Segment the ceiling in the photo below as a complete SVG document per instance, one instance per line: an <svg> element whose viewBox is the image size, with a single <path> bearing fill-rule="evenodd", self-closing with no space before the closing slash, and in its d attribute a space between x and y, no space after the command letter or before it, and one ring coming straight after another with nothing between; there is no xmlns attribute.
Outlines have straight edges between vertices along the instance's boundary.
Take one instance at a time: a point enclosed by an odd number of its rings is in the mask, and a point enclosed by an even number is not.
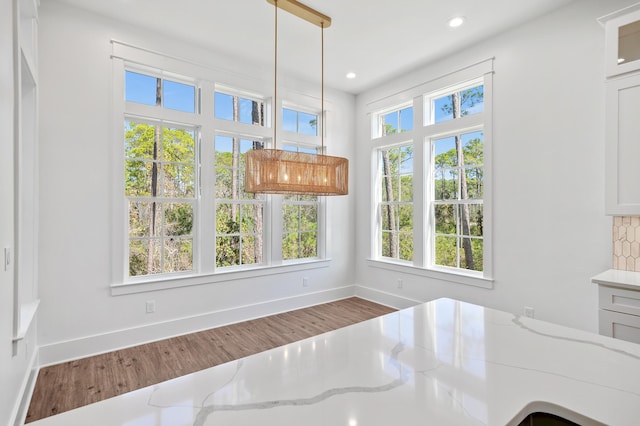
<svg viewBox="0 0 640 426"><path fill-rule="evenodd" d="M449 53L463 49L491 36L572 2L574 0L385 0L301 0L307 5L332 18L332 25L325 30L325 85L356 94L397 75L441 58ZM264 0L59 0L104 15L137 27L159 32L234 57L239 57L260 64L273 64L273 51L274 7ZM321 29L286 12L279 11L279 54L278 71L312 82L320 82ZM465 25L455 29L448 28L447 19L458 15L465 16ZM351 80L346 78L346 72L355 72L358 76Z"/></svg>

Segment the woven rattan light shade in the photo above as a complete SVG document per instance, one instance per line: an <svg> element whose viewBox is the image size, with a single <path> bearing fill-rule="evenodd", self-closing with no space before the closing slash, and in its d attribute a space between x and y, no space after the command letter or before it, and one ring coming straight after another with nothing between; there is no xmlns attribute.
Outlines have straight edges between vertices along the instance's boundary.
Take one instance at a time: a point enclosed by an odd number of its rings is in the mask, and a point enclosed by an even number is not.
<svg viewBox="0 0 640 426"><path fill-rule="evenodd" d="M334 195L348 195L348 160L344 158L323 155L281 150L277 149L276 120L273 118L273 137L274 149L255 149L245 152L245 192L251 193L272 194ZM274 97L273 104L277 105L276 100L277 96L278 8L281 8L321 28L322 42L322 89L321 110L324 114L324 29L331 24L331 18L295 0L266 0L275 6L274 23ZM321 129L321 152L324 152L324 118L320 115L321 122L316 123Z"/></svg>
<svg viewBox="0 0 640 426"><path fill-rule="evenodd" d="M251 193L284 194L322 195L348 195L348 159L345 158L272 149L255 149L247 152L245 159L246 166L245 191Z"/></svg>

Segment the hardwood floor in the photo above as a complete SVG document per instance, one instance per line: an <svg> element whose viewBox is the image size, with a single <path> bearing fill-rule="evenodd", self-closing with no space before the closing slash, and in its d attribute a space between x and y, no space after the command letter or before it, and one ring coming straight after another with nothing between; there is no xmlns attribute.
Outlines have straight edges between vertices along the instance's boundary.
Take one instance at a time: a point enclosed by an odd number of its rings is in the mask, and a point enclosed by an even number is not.
<svg viewBox="0 0 640 426"><path fill-rule="evenodd" d="M320 334L395 311L391 308L354 297L342 300L181 336L42 368L39 373L26 419L27 423L108 398L273 348Z"/></svg>

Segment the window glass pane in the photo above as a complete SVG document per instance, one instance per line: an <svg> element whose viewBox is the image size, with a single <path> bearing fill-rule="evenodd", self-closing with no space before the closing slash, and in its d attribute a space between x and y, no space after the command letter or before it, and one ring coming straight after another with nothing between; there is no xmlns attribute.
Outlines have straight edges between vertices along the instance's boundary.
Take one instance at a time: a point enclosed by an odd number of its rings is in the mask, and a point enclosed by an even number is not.
<svg viewBox="0 0 640 426"><path fill-rule="evenodd" d="M293 205L288 205L284 204L283 207L283 231L288 232L297 232L299 228L299 218L298 214L299 206Z"/></svg>
<svg viewBox="0 0 640 426"><path fill-rule="evenodd" d="M466 204L467 211L462 214L468 214L469 222L469 226L463 226L463 235L468 235L482 237L483 235L483 204Z"/></svg>
<svg viewBox="0 0 640 426"><path fill-rule="evenodd" d="M239 224L237 220L239 213L239 207L237 204L234 206L228 203L218 203L216 209L216 234L226 234L239 233Z"/></svg>
<svg viewBox="0 0 640 426"><path fill-rule="evenodd" d="M291 109L283 108L282 113L283 111L283 125L282 123L283 130L291 132L297 132L298 130L297 126L298 122L297 112Z"/></svg>
<svg viewBox="0 0 640 426"><path fill-rule="evenodd" d="M400 124L399 126L400 132L408 131L413 129L413 107L409 107L399 111L399 120Z"/></svg>
<svg viewBox="0 0 640 426"><path fill-rule="evenodd" d="M241 98L239 100L239 116L238 121L248 124L263 125L264 120L263 117L263 102L253 100L249 99Z"/></svg>
<svg viewBox="0 0 640 426"><path fill-rule="evenodd" d="M444 234L455 235L457 232L457 210L456 206L452 204L437 204L435 207L435 229L437 234Z"/></svg>
<svg viewBox="0 0 640 426"><path fill-rule="evenodd" d="M230 160L231 156L225 156L221 154L226 153L232 153L233 149L233 137L228 136L215 135L215 147L216 161L216 165L223 165L231 167L231 162Z"/></svg>
<svg viewBox="0 0 640 426"><path fill-rule="evenodd" d="M234 119L233 108L233 97L234 96L218 92L215 92L214 99L214 117L219 119L230 120L232 121Z"/></svg>
<svg viewBox="0 0 640 426"><path fill-rule="evenodd" d="M452 97L453 96L449 95L433 100L433 107L434 123L438 123L450 120L453 118L453 106Z"/></svg>
<svg viewBox="0 0 640 426"><path fill-rule="evenodd" d="M407 261L413 261L413 234L408 232L403 232L399 234L399 259Z"/></svg>
<svg viewBox="0 0 640 426"><path fill-rule="evenodd" d="M145 275L159 272L159 267L158 269L159 262L150 262L149 255L149 240L130 240L129 245L129 276L134 276Z"/></svg>
<svg viewBox="0 0 640 426"><path fill-rule="evenodd" d="M458 267L458 260L457 237L443 236L436 236L435 241L435 264L443 266Z"/></svg>
<svg viewBox="0 0 640 426"><path fill-rule="evenodd" d="M464 250L461 250L460 267L466 269L478 271L483 271L483 240L478 238L463 238L463 241L461 245L464 248L470 245L472 254L469 258L465 253L464 255Z"/></svg>
<svg viewBox="0 0 640 426"><path fill-rule="evenodd" d="M300 222L299 226L301 231L309 231L317 229L317 205L301 205L300 208Z"/></svg>
<svg viewBox="0 0 640 426"><path fill-rule="evenodd" d="M483 179L483 168L465 168L467 194L466 195L468 199L482 199L484 194L483 192L484 188Z"/></svg>
<svg viewBox="0 0 640 426"><path fill-rule="evenodd" d="M458 190L459 186L458 177L458 171L450 168L436 168L434 171L434 199L439 200L445 200L458 199Z"/></svg>
<svg viewBox="0 0 640 426"><path fill-rule="evenodd" d="M129 158L144 159L154 159L154 145L156 137L160 138L160 134L159 126L152 125L144 123L138 123L129 121L125 121L125 157Z"/></svg>
<svg viewBox="0 0 640 426"><path fill-rule="evenodd" d="M231 189L232 187L231 183L233 178L232 169L218 168L216 170L216 198L221 199L231 199L232 195Z"/></svg>
<svg viewBox="0 0 640 426"><path fill-rule="evenodd" d="M434 162L436 168L457 166L457 157L456 148L455 137L450 137L434 140Z"/></svg>
<svg viewBox="0 0 640 426"><path fill-rule="evenodd" d="M317 129L316 131L317 123L317 117L316 115L300 112L298 114L298 133L315 136L317 135Z"/></svg>
<svg viewBox="0 0 640 426"><path fill-rule="evenodd" d="M192 238L180 238L178 239L173 239L165 240L164 255L164 272L168 272L189 271L193 269L193 261Z"/></svg>
<svg viewBox="0 0 640 426"><path fill-rule="evenodd" d="M157 203L137 201L129 201L129 237L155 237L159 236L162 230L161 222L162 218L160 212L161 205ZM153 219L153 227L152 224L152 217Z"/></svg>
<svg viewBox="0 0 640 426"><path fill-rule="evenodd" d="M478 113L483 112L484 108L484 98L483 85L480 85L473 88L467 89L460 92L461 112L462 116L470 115Z"/></svg>
<svg viewBox="0 0 640 426"><path fill-rule="evenodd" d="M399 156L400 168L399 166L400 173L404 174L409 173L413 173L413 145L405 146L400 148L399 152Z"/></svg>
<svg viewBox="0 0 640 426"><path fill-rule="evenodd" d="M179 162L188 162L193 163L195 150L195 131L175 128L164 128L162 138L163 142L162 157L160 157L166 161Z"/></svg>
<svg viewBox="0 0 640 426"><path fill-rule="evenodd" d="M142 197L151 195L151 181L152 169L154 165L157 167L156 163L150 161L126 160L125 163L125 195L129 197L135 197L140 196Z"/></svg>
<svg viewBox="0 0 640 426"><path fill-rule="evenodd" d="M221 267L239 265L240 263L240 237L236 235L237 236L220 236L216 237L216 267Z"/></svg>
<svg viewBox="0 0 640 426"><path fill-rule="evenodd" d="M195 88L193 85L189 85L168 80L164 80L163 85L163 104L165 108L191 113L195 112Z"/></svg>
<svg viewBox="0 0 640 426"><path fill-rule="evenodd" d="M241 243L242 258L241 260L242 264L253 264L262 263L258 255L258 249L261 249L257 243L258 239L254 235L242 236Z"/></svg>
<svg viewBox="0 0 640 426"><path fill-rule="evenodd" d="M409 201L413 201L413 175L411 174L409 175L405 175L401 176L399 182L400 182L399 201L403 201L407 202Z"/></svg>
<svg viewBox="0 0 640 426"><path fill-rule="evenodd" d="M383 124L382 132L382 136L391 134L398 133L399 124L398 121L399 117L397 111L396 111L383 115L382 120L382 126Z"/></svg>
<svg viewBox="0 0 640 426"><path fill-rule="evenodd" d="M129 71L125 71L125 101L140 103L142 104L156 106L157 84L158 78Z"/></svg>
<svg viewBox="0 0 640 426"><path fill-rule="evenodd" d="M317 257L317 232L306 232L301 234L300 251L300 258L304 258Z"/></svg>
<svg viewBox="0 0 640 426"><path fill-rule="evenodd" d="M164 207L165 236L184 236L191 235L193 224L193 206L189 203L166 203Z"/></svg>
<svg viewBox="0 0 640 426"><path fill-rule="evenodd" d="M483 165L483 131L478 131L464 134L460 136L462 142L464 157L464 165Z"/></svg>
<svg viewBox="0 0 640 426"><path fill-rule="evenodd" d="M475 87L456 92L437 98L432 101L433 115L433 122L438 123L478 113L483 112L484 108L484 101L483 84Z"/></svg>

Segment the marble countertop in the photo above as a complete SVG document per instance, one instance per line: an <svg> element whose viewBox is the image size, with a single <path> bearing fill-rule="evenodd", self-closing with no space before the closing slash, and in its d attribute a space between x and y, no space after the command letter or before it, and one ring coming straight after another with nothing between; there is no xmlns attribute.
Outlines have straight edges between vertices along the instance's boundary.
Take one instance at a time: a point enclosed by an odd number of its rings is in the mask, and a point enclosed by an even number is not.
<svg viewBox="0 0 640 426"><path fill-rule="evenodd" d="M580 424L633 425L640 420L640 345L635 344L449 299L439 299L424 304L142 389L31 423L32 426L77 425L172 425L303 425L307 426L470 425L516 425L531 411L541 410L561 415Z"/></svg>
<svg viewBox="0 0 640 426"><path fill-rule="evenodd" d="M622 270L610 269L592 277L592 282L601 285L631 289L632 290L640 290L640 272L628 271Z"/></svg>

